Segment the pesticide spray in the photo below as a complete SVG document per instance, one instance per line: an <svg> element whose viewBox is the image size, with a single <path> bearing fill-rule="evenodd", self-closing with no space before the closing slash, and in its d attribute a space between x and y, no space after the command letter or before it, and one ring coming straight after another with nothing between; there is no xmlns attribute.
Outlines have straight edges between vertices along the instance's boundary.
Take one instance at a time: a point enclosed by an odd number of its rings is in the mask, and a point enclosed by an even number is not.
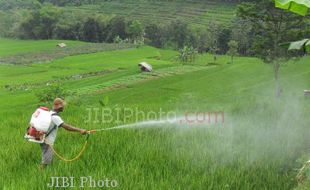
<svg viewBox="0 0 310 190"><path fill-rule="evenodd" d="M203 127L223 124L224 120L224 116L220 119L216 118L216 120L206 119L199 120L197 116L191 115L187 115L185 116L181 116L177 117L158 120L151 120L138 122L130 124L126 124L113 127L109 128L96 129L88 131L91 132L89 133L104 131L120 129L131 128L138 128L159 127L179 127L179 128L188 126L193 127Z"/></svg>
<svg viewBox="0 0 310 190"><path fill-rule="evenodd" d="M90 133L95 132L105 131L112 130L128 128L135 128L150 127L168 125L175 125L180 121L177 119L169 119L165 120L154 120L138 122L137 123L121 125L109 128L105 128L93 130L90 131Z"/></svg>

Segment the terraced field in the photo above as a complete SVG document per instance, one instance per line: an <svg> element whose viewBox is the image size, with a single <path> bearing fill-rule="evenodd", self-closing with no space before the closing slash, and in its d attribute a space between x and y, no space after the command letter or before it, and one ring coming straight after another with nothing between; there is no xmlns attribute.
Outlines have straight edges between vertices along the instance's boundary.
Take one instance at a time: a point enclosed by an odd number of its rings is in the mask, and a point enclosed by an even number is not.
<svg viewBox="0 0 310 190"><path fill-rule="evenodd" d="M145 23L151 22L158 23L168 23L172 20L179 19L185 22L194 27L204 27L211 21L215 21L223 24L228 26L234 15L236 5L231 3L221 3L209 1L207 2L178 2L156 1L152 2L148 1L128 1L124 2L120 1L107 1L97 5L85 5L77 7L66 7L65 9L68 11L72 11L81 10L85 13L90 14L94 13L98 13L109 16L116 15L125 16L126 18L130 18L139 20Z"/></svg>

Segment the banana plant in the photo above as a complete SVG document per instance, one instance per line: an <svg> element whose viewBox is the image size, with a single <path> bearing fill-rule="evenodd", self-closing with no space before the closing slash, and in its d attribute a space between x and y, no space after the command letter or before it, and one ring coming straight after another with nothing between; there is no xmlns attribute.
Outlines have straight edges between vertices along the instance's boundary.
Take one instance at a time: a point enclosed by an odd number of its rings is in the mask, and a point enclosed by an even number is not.
<svg viewBox="0 0 310 190"><path fill-rule="evenodd" d="M275 0L275 6L279 8L288 10L297 14L304 16L306 16L310 7L310 0ZM302 50L310 52L310 39L305 39L301 40L293 42L290 43L288 50Z"/></svg>
<svg viewBox="0 0 310 190"><path fill-rule="evenodd" d="M309 8L310 8L310 1L308 0L275 0L275 3L276 7L288 10L297 14L304 16L306 16L307 13Z"/></svg>

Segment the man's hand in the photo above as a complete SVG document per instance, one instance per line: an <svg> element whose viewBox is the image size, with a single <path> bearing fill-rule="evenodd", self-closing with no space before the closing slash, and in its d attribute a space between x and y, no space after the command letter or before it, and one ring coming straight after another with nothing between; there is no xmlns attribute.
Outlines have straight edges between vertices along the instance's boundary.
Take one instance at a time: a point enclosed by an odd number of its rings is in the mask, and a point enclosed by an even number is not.
<svg viewBox="0 0 310 190"><path fill-rule="evenodd" d="M87 134L87 130L82 129L81 128L80 133L83 135Z"/></svg>

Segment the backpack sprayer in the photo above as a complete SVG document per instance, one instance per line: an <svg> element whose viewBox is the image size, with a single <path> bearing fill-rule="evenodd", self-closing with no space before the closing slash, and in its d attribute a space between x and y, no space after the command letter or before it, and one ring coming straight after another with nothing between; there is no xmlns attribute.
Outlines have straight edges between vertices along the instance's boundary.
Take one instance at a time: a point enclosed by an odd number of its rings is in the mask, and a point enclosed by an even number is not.
<svg viewBox="0 0 310 190"><path fill-rule="evenodd" d="M50 112L48 108L44 107L40 107L33 113L30 121L29 126L27 129L27 132L24 137L27 140L31 142L39 143L43 143L45 140L46 135L49 135L52 130L48 131L49 128L51 123L51 118L53 114Z"/></svg>

